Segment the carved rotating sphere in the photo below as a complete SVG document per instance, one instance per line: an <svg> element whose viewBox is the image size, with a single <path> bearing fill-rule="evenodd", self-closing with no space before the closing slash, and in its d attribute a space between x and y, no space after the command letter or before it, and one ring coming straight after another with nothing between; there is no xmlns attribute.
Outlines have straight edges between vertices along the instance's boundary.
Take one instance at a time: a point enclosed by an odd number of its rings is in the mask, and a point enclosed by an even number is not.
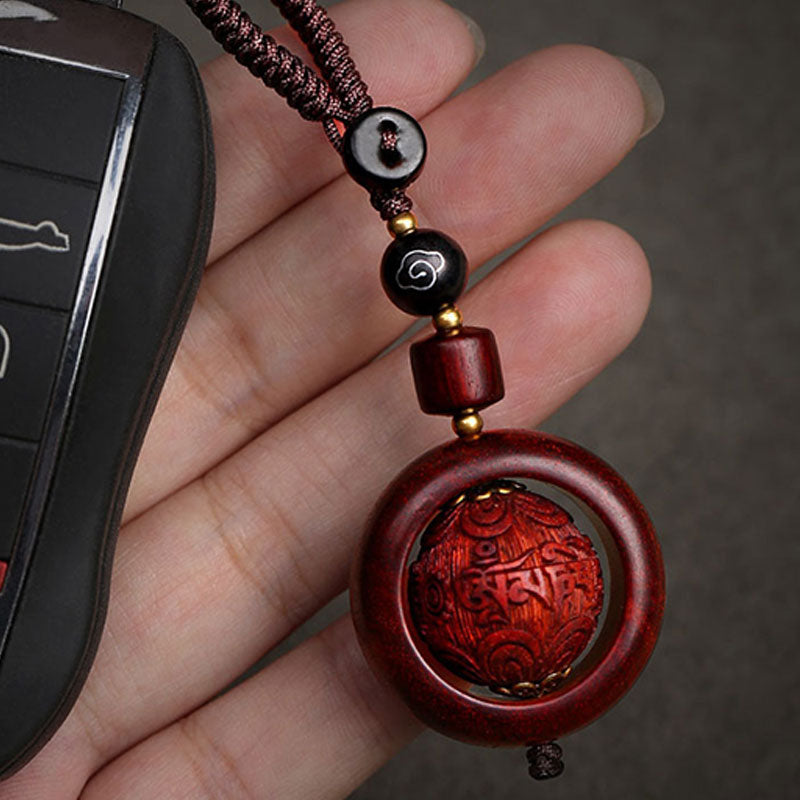
<svg viewBox="0 0 800 800"><path fill-rule="evenodd" d="M592 638L604 600L601 567L590 540L579 531L568 513L552 501L509 482L499 482L463 496L434 519L422 538L419 556L411 568L409 587L411 611L418 633L440 662L460 677L504 695L523 698L538 697L557 687Z"/></svg>

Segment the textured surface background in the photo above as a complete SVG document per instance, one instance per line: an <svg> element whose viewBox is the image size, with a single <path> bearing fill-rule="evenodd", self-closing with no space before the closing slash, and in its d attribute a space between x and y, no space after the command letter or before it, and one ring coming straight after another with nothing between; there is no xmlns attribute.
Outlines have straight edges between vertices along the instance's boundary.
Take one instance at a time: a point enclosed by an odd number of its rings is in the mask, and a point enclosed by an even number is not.
<svg viewBox="0 0 800 800"><path fill-rule="evenodd" d="M641 61L655 71L664 88L668 107L664 121L613 174L569 210L566 216L595 216L615 222L635 234L651 257L655 300L641 336L625 354L545 426L595 450L625 474L647 504L661 534L668 572L669 602L663 635L651 664L631 694L599 723L565 741L567 773L555 783L536 786L526 777L522 752L483 751L426 734L352 796L358 800L406 798L613 798L706 800L797 797L800 761L796 746L800 708L800 598L796 459L800 451L797 405L800 280L796 215L800 212L800 110L796 89L800 68L800 6L790 0L672 0L668 4L642 0L496 0L454 0L453 4L473 16L486 32L489 50L470 81L477 80L532 49L559 42L585 42ZM215 46L177 0L128 0L127 7L160 21L188 42L201 60L216 54ZM277 19L263 0L244 3L264 25ZM314 620L319 625L343 607L341 601Z"/></svg>

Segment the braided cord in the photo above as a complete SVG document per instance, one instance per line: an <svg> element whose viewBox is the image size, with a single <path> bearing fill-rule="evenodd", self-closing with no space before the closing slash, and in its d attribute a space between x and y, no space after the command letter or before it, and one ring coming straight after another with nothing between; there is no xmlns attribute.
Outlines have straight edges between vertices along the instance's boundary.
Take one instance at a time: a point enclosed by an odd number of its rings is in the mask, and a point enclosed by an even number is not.
<svg viewBox="0 0 800 800"><path fill-rule="evenodd" d="M259 27L235 0L184 0L189 7L227 52L269 88L274 90L307 120L320 122L328 139L338 152L342 152L342 137L338 122L346 127L374 105L366 83L362 80L343 38L326 12L315 0L271 0L308 48L318 69L318 73ZM372 204L386 220L411 209L412 202L401 189L386 193L374 192L371 197ZM388 142L387 147L396 147L396 142Z"/></svg>
<svg viewBox="0 0 800 800"><path fill-rule="evenodd" d="M275 4L308 48L328 84L344 108L353 118L372 108L372 100L368 92L368 87L362 79L349 53L349 49L327 13L313 0L284 0Z"/></svg>

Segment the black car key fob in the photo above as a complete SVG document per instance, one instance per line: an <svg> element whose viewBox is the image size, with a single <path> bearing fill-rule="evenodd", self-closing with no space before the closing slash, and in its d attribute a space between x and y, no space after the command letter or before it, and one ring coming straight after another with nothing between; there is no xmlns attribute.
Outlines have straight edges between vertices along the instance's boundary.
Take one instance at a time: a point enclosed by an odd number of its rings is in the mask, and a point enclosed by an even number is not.
<svg viewBox="0 0 800 800"><path fill-rule="evenodd" d="M212 145L204 95L195 65L180 43L162 28L115 8L119 3L84 0L0 0L0 777L6 777L32 757L57 728L73 704L93 660L104 620L114 541L135 458L194 297L207 252L214 197Z"/></svg>

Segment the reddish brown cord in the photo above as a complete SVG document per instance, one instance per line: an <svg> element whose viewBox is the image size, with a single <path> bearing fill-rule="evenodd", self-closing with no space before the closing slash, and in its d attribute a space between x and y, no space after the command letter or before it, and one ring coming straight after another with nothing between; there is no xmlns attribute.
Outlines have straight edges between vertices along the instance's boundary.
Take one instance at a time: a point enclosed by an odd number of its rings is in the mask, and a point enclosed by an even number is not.
<svg viewBox="0 0 800 800"><path fill-rule="evenodd" d="M340 34L325 10L313 0L271 0L307 46L321 74L317 73L258 26L235 0L186 0L187 4L220 44L254 75L279 94L306 119L321 122L327 137L338 153L342 151L342 137L336 121L346 126L374 105L367 86L361 77ZM412 208L412 202L401 189L386 193L373 192L371 202L385 220ZM397 137L389 134L383 137L382 152L388 157L397 152Z"/></svg>

